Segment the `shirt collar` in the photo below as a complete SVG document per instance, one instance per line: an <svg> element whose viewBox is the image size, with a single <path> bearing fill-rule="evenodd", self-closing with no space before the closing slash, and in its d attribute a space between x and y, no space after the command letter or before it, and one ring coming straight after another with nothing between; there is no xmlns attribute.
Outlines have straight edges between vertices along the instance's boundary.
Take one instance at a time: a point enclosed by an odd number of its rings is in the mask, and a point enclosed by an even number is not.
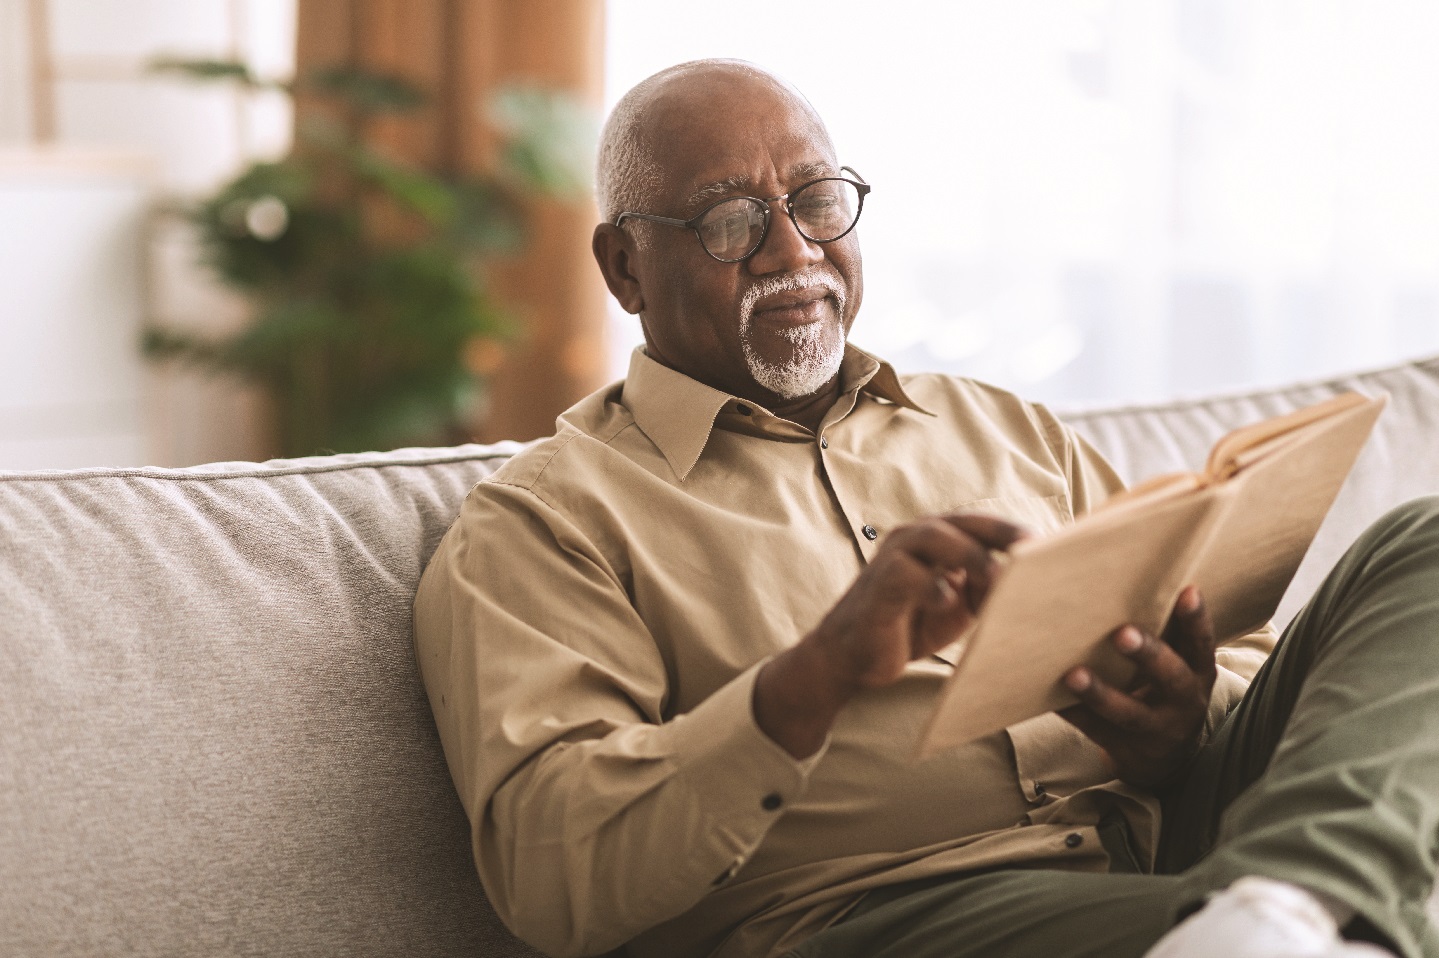
<svg viewBox="0 0 1439 958"><path fill-rule="evenodd" d="M642 346L632 353L621 401L634 417L636 425L659 449L678 478L683 481L697 462L708 442L718 416L728 407L732 409L747 403L661 364L647 356ZM917 403L905 392L897 374L891 365L847 343L840 374L845 387L842 397L862 391L924 415L934 415Z"/></svg>

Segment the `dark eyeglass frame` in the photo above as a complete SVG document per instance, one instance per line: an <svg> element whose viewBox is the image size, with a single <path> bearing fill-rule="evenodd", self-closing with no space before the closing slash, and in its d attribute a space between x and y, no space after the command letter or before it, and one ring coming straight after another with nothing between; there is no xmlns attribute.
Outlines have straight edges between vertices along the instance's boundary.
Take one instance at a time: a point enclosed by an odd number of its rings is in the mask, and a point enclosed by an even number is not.
<svg viewBox="0 0 1439 958"><path fill-rule="evenodd" d="M811 242L825 244L840 240L855 228L863 210L865 198L873 189L852 167L842 166L839 171L848 173L853 178L838 176L818 178L807 182L784 194L767 198L748 196L730 196L719 199L705 207L689 220L628 211L618 212L611 223L619 228L628 217L693 230L708 255L721 263L738 263L750 258L761 248L770 228L771 204L778 200L784 200L786 213L800 235ZM845 231L837 236L823 240L810 236L800 225L795 215L792 196L816 184L835 180L846 182L857 188L858 201L853 221ZM751 248L739 257L725 258L717 255L708 248L699 229L700 222L715 207L738 199L750 200L761 207L763 220L758 239Z"/></svg>

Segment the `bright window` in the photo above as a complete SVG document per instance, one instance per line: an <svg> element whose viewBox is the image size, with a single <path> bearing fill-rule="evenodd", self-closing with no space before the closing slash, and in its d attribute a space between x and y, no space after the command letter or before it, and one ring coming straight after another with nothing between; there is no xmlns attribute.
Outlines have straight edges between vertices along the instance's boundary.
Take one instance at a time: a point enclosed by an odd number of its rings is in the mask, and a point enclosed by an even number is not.
<svg viewBox="0 0 1439 958"><path fill-rule="evenodd" d="M1430 0L967 0L961 2L732 0L720 5L654 0L609 0L608 92L611 103L633 83L666 65L701 56L735 56L769 67L799 86L827 119L841 156L876 185L861 222L867 291L853 339L906 369L970 374L1055 404L1150 399L1335 373L1439 351L1439 46L1439 5ZM615 310L616 374L639 335L637 321Z"/></svg>

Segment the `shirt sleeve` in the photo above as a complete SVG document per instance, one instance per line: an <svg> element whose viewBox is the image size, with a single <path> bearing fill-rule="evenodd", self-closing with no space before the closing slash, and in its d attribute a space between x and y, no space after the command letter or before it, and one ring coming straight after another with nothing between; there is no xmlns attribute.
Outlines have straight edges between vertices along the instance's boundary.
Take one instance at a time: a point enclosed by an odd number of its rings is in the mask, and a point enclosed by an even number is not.
<svg viewBox="0 0 1439 958"><path fill-rule="evenodd" d="M1073 429L1042 405L1034 405L1033 414L1044 431L1051 449L1064 473L1068 487L1073 517L1078 518L1092 511L1109 498L1125 489L1125 483L1103 455Z"/></svg>
<svg viewBox="0 0 1439 958"><path fill-rule="evenodd" d="M1217 672L1205 725L1207 737L1240 702L1257 672L1272 651L1278 639L1277 631L1272 624L1267 624L1260 629L1227 643L1216 650Z"/></svg>
<svg viewBox="0 0 1439 958"><path fill-rule="evenodd" d="M573 524L527 489L487 481L474 490L423 576L414 611L417 655L450 770L469 818L477 870L498 914L518 936L551 955L563 956L601 953L686 910L745 863L783 810L800 794L821 754L796 762L756 726L750 706L758 663L730 681L686 715L666 716L669 680L665 662L614 569Z"/></svg>

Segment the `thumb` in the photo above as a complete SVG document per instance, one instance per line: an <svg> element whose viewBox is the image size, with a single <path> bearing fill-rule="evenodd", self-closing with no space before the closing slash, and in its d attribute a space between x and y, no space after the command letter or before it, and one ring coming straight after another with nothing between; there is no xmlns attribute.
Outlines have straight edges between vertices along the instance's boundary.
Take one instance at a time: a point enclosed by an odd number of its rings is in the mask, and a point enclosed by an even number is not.
<svg viewBox="0 0 1439 958"><path fill-rule="evenodd" d="M974 615L966 596L966 572L962 569L937 573L934 583L933 594L921 608L915 630L915 658L933 653L954 642L973 621Z"/></svg>

